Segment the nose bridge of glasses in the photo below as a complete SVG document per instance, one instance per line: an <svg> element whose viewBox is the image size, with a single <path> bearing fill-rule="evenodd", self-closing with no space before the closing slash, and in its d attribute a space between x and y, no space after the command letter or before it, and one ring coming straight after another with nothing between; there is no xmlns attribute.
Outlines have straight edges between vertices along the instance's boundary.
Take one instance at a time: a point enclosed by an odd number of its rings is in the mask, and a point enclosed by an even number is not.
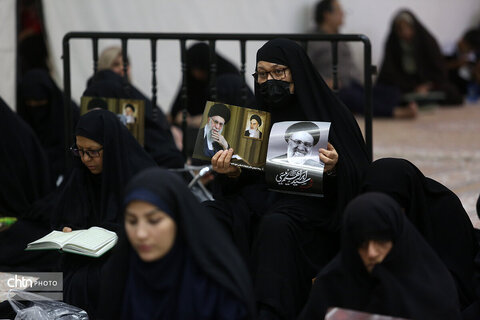
<svg viewBox="0 0 480 320"><path fill-rule="evenodd" d="M89 158L93 158L90 152L91 151L85 150L79 150L79 154L81 158L85 158L86 155Z"/></svg>

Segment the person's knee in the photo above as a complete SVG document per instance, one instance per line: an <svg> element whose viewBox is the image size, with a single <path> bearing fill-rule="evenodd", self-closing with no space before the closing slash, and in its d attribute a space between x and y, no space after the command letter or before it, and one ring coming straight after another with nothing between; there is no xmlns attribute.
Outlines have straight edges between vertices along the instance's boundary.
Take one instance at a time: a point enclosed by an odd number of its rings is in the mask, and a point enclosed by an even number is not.
<svg viewBox="0 0 480 320"><path fill-rule="evenodd" d="M267 235L270 237L283 238L289 234L292 234L294 229L293 222L292 218L285 214L273 213L263 217L259 229L259 234L263 235Z"/></svg>

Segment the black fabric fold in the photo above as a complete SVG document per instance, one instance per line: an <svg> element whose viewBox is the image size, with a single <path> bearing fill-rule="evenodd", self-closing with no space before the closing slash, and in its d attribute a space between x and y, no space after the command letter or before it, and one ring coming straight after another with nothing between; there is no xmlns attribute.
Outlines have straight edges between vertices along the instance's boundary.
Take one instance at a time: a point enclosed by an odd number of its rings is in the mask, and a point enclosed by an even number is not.
<svg viewBox="0 0 480 320"><path fill-rule="evenodd" d="M458 297L453 279L440 259L406 217L401 208L393 198L381 193L366 193L351 201L345 210L342 232L341 252L317 275L308 301L299 319L322 319L329 307L338 307L379 314L412 319L461 319ZM357 250L362 242L371 240L380 235L384 239L386 233L393 245L383 261L375 265L369 274Z"/></svg>
<svg viewBox="0 0 480 320"><path fill-rule="evenodd" d="M367 171L362 186L362 192L376 191L386 193L396 200L404 210L407 217L443 261L455 280L459 294L462 310L478 299L475 291L478 287L479 269L474 261L479 249L473 226L459 198L449 189L440 183L430 178L424 176L422 172L413 164L407 160L395 158L385 158L374 161Z"/></svg>

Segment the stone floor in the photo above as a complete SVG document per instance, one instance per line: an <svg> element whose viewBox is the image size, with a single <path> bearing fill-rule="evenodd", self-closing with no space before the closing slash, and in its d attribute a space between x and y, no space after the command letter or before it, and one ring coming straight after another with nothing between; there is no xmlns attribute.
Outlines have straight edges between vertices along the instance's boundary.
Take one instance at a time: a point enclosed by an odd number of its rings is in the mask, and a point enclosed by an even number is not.
<svg viewBox="0 0 480 320"><path fill-rule="evenodd" d="M480 221L476 213L476 203L480 190L480 103L453 108L437 107L421 110L419 117L413 120L373 119L373 143L374 159L385 157L395 157L406 158L417 166L426 175L440 182L448 187L458 195L470 217L475 227L480 228ZM359 116L358 121L363 131L364 119Z"/></svg>

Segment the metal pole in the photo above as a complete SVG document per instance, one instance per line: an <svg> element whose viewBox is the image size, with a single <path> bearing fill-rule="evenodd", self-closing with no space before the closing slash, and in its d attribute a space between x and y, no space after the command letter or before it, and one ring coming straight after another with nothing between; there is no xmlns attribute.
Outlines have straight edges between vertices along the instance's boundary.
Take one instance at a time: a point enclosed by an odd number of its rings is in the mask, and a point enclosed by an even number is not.
<svg viewBox="0 0 480 320"><path fill-rule="evenodd" d="M65 159L66 169L66 173L72 166L72 159L69 150L70 147L73 143L73 138L72 134L73 130L73 122L71 100L71 93L70 70L70 55L69 38L65 37L63 40L63 67L64 71L63 75L64 85L64 119L65 151L66 155Z"/></svg>

